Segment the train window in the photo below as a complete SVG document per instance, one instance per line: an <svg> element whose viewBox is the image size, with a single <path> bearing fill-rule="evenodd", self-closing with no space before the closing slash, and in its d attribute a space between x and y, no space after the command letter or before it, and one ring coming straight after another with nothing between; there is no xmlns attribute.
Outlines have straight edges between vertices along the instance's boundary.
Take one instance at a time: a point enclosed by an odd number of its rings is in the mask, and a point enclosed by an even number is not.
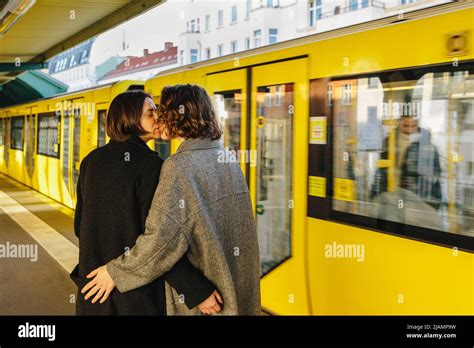
<svg viewBox="0 0 474 348"><path fill-rule="evenodd" d="M98 110L98 138L97 145L98 147L102 146L106 144L106 120L107 110Z"/></svg>
<svg viewBox="0 0 474 348"><path fill-rule="evenodd" d="M290 242L291 238L292 184L292 141L293 119L293 84L286 84L282 85L259 87L257 97L258 122L257 135L257 186L256 209L257 231L259 240L262 271L264 275L291 256ZM279 102L268 105L267 99L274 100L278 98Z"/></svg>
<svg viewBox="0 0 474 348"><path fill-rule="evenodd" d="M217 114L223 126L224 133L222 139L224 147L232 151L235 151L237 155L241 148L240 140L241 132L241 109L242 95L240 90L238 91L218 92L214 93L214 102Z"/></svg>
<svg viewBox="0 0 474 348"><path fill-rule="evenodd" d="M167 141L157 140L159 139L155 140L155 151L158 152L159 156L163 159L167 159L170 155L171 154L170 143L171 142Z"/></svg>
<svg viewBox="0 0 474 348"><path fill-rule="evenodd" d="M370 217L380 221L387 221L461 235L474 236L474 174L471 169L474 161L474 74L466 69L457 71L447 70L434 72L428 70L418 74L412 71L394 73L377 77L348 78L328 82L332 96L331 114L334 133L333 138L332 209L341 212Z"/></svg>
<svg viewBox="0 0 474 348"><path fill-rule="evenodd" d="M11 147L12 149L23 150L24 144L24 116L21 116L17 117L12 117L11 120Z"/></svg>
<svg viewBox="0 0 474 348"><path fill-rule="evenodd" d="M38 154L52 157L59 158L58 125L59 127L59 116L54 113L46 113L38 115L38 137L37 152Z"/></svg>

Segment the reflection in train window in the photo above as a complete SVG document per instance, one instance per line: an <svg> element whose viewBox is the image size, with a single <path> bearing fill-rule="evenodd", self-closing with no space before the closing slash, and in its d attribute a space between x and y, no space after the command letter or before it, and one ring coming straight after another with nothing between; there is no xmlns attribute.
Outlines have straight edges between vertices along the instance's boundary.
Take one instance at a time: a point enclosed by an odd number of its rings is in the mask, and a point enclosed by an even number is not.
<svg viewBox="0 0 474 348"><path fill-rule="evenodd" d="M241 129L241 109L242 95L240 91L230 91L228 92L219 92L214 94L214 104L217 115L223 127L224 134L221 140L223 143L223 147L237 152L241 147L240 141Z"/></svg>
<svg viewBox="0 0 474 348"><path fill-rule="evenodd" d="M17 117L12 117L11 122L11 147L12 149L23 150L24 145L24 116L21 116Z"/></svg>
<svg viewBox="0 0 474 348"><path fill-rule="evenodd" d="M158 152L159 156L163 159L167 159L170 155L171 153L170 142L168 141L164 141L160 139L156 139L158 140L155 140L155 151Z"/></svg>
<svg viewBox="0 0 474 348"><path fill-rule="evenodd" d="M259 87L257 97L258 118L257 139L257 186L256 209L257 230L259 241L262 270L263 274L267 273L290 256L292 192L292 160L293 100L293 84L283 84L285 85Z"/></svg>
<svg viewBox="0 0 474 348"><path fill-rule="evenodd" d="M100 147L106 144L106 120L107 110L98 110L98 134L97 147Z"/></svg>
<svg viewBox="0 0 474 348"><path fill-rule="evenodd" d="M378 78L363 78L339 80L330 82L332 95L334 135L333 160L333 209L339 211L453 233L474 236L474 175L472 168L474 157L474 76L467 71L427 73L416 79L399 79L395 82L385 82Z"/></svg>

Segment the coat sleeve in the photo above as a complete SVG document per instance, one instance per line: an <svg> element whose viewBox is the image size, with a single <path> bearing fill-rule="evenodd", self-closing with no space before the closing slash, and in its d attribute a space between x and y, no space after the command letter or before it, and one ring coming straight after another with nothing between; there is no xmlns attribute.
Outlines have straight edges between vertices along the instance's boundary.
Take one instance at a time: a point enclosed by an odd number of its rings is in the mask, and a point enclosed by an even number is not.
<svg viewBox="0 0 474 348"><path fill-rule="evenodd" d="M176 291L184 296L184 301L187 307L191 309L197 306L211 295L215 289L215 285L205 277L202 272L193 266L185 254L168 272L164 274L164 278ZM139 176L137 182L137 192L141 215L142 224L145 225L147 217L159 177L163 161L158 157L153 161L148 161L146 167L147 169L143 171L143 175Z"/></svg>
<svg viewBox="0 0 474 348"><path fill-rule="evenodd" d="M178 223L167 214L152 207L153 212L148 216L145 231L137 240L135 245L127 254L123 254L117 258L110 261L106 266L109 273L114 281L117 288L122 293L141 287L150 283L170 270L185 254L188 248L188 242L186 237L182 232Z"/></svg>
<svg viewBox="0 0 474 348"><path fill-rule="evenodd" d="M212 282L207 279L201 271L194 267L186 255L181 258L171 270L164 275L165 280L180 294L184 295L184 302L189 309L191 309L197 306L210 296L216 288Z"/></svg>

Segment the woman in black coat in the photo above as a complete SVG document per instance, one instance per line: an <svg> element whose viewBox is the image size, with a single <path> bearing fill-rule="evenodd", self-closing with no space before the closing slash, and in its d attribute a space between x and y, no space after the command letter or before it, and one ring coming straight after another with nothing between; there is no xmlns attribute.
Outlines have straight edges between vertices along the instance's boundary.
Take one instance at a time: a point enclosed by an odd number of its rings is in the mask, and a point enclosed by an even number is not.
<svg viewBox="0 0 474 348"><path fill-rule="evenodd" d="M111 103L107 117L107 134L111 139L109 143L93 151L82 160L77 188L77 204L75 214L75 233L79 239L79 263L70 275L80 290L89 281L86 277L91 271L131 249L139 235L144 232L146 218L158 181L163 160L146 145L147 141L161 137L156 124L156 108L150 96L142 91L128 91L117 96ZM166 307L164 282L166 281L181 294L184 302L189 309L197 306L211 296L215 289L214 285L203 276L201 272L194 267L185 256L168 273L145 286L123 294L117 291L112 292L110 298L104 303L94 303L104 292L99 291L92 303L78 293L76 311L78 315L166 315Z"/></svg>

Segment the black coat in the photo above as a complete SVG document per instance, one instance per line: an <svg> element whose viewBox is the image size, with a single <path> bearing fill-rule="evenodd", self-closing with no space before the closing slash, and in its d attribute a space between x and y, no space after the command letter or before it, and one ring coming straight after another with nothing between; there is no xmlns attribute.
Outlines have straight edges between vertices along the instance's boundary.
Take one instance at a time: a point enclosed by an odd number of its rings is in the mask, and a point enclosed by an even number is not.
<svg viewBox="0 0 474 348"><path fill-rule="evenodd" d="M75 214L75 232L79 239L79 264L70 275L78 287L76 310L78 315L166 315L166 308L164 284L165 280L180 293L184 295L184 302L190 308L195 307L210 295L215 289L214 285L203 276L201 272L193 267L185 255L168 273L145 286L122 294L116 288L104 304L87 302L79 291L90 281L85 277L89 272L126 252L133 247L138 236L144 232L146 219L151 202L157 186L163 160L138 137L133 137L125 142L112 141L88 154L82 162L77 187L77 204Z"/></svg>

